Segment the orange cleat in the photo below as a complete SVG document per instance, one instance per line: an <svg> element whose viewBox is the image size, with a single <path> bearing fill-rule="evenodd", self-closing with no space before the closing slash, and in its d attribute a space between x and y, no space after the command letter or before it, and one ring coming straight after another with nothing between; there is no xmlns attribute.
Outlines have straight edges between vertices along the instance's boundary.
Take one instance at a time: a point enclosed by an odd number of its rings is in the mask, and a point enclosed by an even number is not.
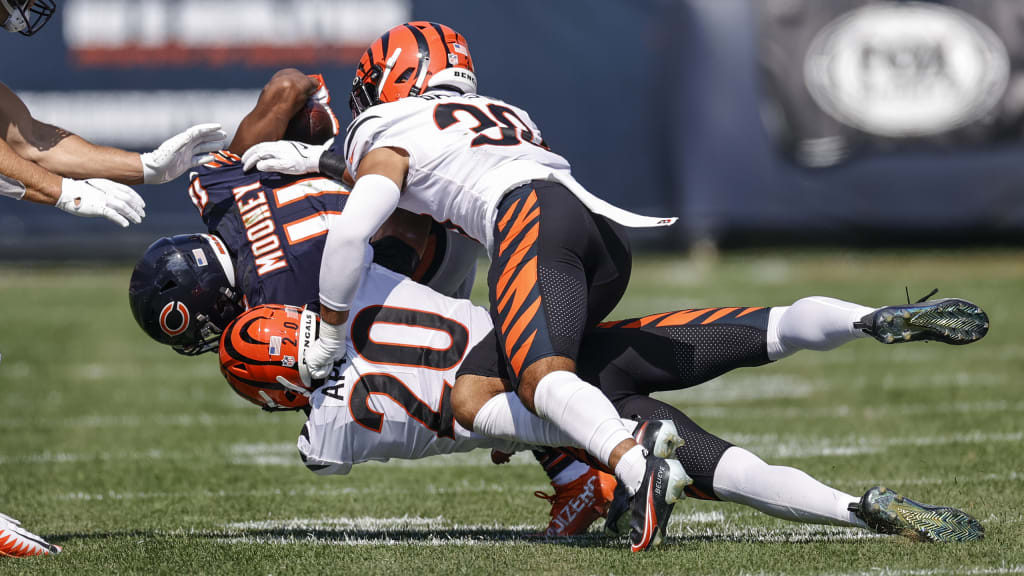
<svg viewBox="0 0 1024 576"><path fill-rule="evenodd" d="M62 548L47 542L38 536L22 528L18 521L0 513L0 556L23 557L57 554L61 552Z"/></svg>
<svg viewBox="0 0 1024 576"><path fill-rule="evenodd" d="M613 497L613 493L617 482L614 476L592 468L587 472L573 481L560 485L554 485L555 493L550 495L540 491L535 491L535 496L547 500L551 503L551 520L545 532L545 536L570 536L585 533L592 523L605 515Z"/></svg>

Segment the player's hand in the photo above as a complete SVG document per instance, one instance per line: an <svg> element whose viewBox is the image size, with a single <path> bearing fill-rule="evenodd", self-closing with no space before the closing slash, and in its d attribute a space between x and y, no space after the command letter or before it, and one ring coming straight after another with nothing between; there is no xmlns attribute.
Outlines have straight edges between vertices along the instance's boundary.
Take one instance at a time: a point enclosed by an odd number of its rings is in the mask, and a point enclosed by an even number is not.
<svg viewBox="0 0 1024 576"><path fill-rule="evenodd" d="M344 325L336 325L321 321L318 339L314 342L306 352L304 358L311 378L315 380L321 380L328 377L335 362L343 358L346 352L346 337L344 331Z"/></svg>
<svg viewBox="0 0 1024 576"><path fill-rule="evenodd" d="M55 206L71 214L84 217L105 217L123 228L129 226L129 222L139 224L145 216L145 202L132 188L106 179L75 180L64 178L62 182L62 193Z"/></svg>
<svg viewBox="0 0 1024 576"><path fill-rule="evenodd" d="M193 166L211 161L212 157L209 153L223 148L226 135L220 124L211 123L194 126L166 140L156 150L141 155L145 184L158 184L167 182L176 178Z"/></svg>
<svg viewBox="0 0 1024 576"><path fill-rule="evenodd" d="M306 144L301 142L284 140L272 142L264 142L251 147L242 155L243 166L246 171L254 169L264 172L273 172L296 175L319 172L319 163L321 155L329 146L331 141L319 146Z"/></svg>

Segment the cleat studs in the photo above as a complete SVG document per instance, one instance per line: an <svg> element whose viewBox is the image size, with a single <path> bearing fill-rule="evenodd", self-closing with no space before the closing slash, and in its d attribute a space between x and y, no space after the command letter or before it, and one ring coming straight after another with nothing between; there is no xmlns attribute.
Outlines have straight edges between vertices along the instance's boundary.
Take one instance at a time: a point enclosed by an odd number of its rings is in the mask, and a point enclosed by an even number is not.
<svg viewBox="0 0 1024 576"><path fill-rule="evenodd" d="M902 314L902 316L903 318L908 320L911 318L911 314L909 310L904 310Z"/></svg>
<svg viewBox="0 0 1024 576"><path fill-rule="evenodd" d="M882 317L883 321L887 323L892 321L894 317L892 313L886 312L882 314Z"/></svg>
<svg viewBox="0 0 1024 576"><path fill-rule="evenodd" d="M908 330L904 330L902 334L902 337L904 341L908 341L910 340L912 335L910 331Z"/></svg>
<svg viewBox="0 0 1024 576"><path fill-rule="evenodd" d="M888 345L889 344L893 343L895 339L894 338L892 334L886 334L884 335L885 341Z"/></svg>

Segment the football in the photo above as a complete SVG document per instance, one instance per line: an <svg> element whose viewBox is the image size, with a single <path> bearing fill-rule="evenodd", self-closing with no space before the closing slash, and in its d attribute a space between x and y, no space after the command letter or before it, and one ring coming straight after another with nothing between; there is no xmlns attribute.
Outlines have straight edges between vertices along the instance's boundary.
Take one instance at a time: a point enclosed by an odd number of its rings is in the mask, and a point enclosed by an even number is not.
<svg viewBox="0 0 1024 576"><path fill-rule="evenodd" d="M331 112L322 104L310 98L303 108L292 117L284 135L284 139L319 144L324 142L335 135L335 120Z"/></svg>

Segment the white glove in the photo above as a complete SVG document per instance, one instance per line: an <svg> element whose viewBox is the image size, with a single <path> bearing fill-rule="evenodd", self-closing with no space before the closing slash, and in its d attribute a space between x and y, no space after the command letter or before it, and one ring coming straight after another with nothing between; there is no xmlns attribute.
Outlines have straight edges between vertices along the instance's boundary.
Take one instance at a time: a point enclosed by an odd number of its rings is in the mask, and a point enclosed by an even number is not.
<svg viewBox="0 0 1024 576"><path fill-rule="evenodd" d="M335 362L343 358L346 352L346 336L344 332L344 325L336 325L320 321L319 337L309 348L305 353L304 359L312 379L317 380L325 379L329 376Z"/></svg>
<svg viewBox="0 0 1024 576"><path fill-rule="evenodd" d="M319 172L319 165L320 157L333 141L332 139L322 145L311 145L294 141L284 141L266 142L255 145L245 152L242 157L244 169L248 172L254 168L263 172L273 172L296 175Z"/></svg>
<svg viewBox="0 0 1024 576"><path fill-rule="evenodd" d="M62 181L62 191L55 207L71 214L84 217L105 217L124 228L129 226L129 221L136 224L140 223L145 216L145 202L132 188L106 179L74 180L65 177Z"/></svg>
<svg viewBox="0 0 1024 576"><path fill-rule="evenodd" d="M223 148L226 135L220 124L211 123L194 126L166 140L153 152L141 154L141 159L143 166L144 184L160 184L173 180L192 167L212 160L210 153Z"/></svg>

